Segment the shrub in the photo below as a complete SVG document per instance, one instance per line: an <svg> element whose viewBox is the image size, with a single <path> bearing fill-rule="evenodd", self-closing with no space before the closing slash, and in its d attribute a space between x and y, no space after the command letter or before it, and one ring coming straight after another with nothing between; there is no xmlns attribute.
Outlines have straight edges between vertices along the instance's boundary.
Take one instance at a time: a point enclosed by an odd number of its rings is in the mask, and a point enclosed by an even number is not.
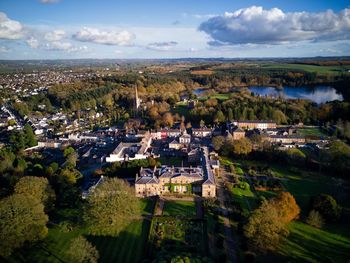
<svg viewBox="0 0 350 263"><path fill-rule="evenodd" d="M341 216L342 208L338 205L336 201L332 196L325 194L321 194L321 195L314 197L312 201L311 206L312 209L317 211L323 216L326 221L331 221L333 222L339 220Z"/></svg>
<svg viewBox="0 0 350 263"><path fill-rule="evenodd" d="M323 224L324 224L324 220L319 212L314 210L311 210L306 220L306 223L314 227L318 228L322 228Z"/></svg>

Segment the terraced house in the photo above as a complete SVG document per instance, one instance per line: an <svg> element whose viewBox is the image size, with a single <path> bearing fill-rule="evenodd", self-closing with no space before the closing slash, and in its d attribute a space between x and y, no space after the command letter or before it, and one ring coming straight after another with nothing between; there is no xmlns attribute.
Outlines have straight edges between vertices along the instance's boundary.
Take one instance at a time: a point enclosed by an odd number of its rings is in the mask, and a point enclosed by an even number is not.
<svg viewBox="0 0 350 263"><path fill-rule="evenodd" d="M160 168L149 169L151 168L141 168L140 172L140 176L137 176L135 186L136 195L140 197L144 197L168 194L196 194L205 197L216 197L216 182L214 173L219 167L219 161L211 159L209 156L208 149L204 146L201 150L201 166L193 167L175 167L163 166Z"/></svg>

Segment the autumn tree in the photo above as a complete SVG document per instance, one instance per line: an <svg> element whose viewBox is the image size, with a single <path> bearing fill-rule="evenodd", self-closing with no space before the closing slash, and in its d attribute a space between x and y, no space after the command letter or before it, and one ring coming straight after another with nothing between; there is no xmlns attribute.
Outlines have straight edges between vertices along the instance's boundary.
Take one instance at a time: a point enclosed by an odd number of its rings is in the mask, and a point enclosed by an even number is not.
<svg viewBox="0 0 350 263"><path fill-rule="evenodd" d="M295 219L297 219L300 213L300 209L296 202L295 198L288 192L282 192L275 198L271 200L271 201L279 211L281 220L286 223L288 223Z"/></svg>
<svg viewBox="0 0 350 263"><path fill-rule="evenodd" d="M253 247L263 252L270 250L276 250L282 240L288 233L286 226L287 224L299 216L300 210L293 196L289 192L284 192L275 198L268 200L270 201L265 200L258 209L254 210L247 223L244 228L244 232L250 243Z"/></svg>
<svg viewBox="0 0 350 263"><path fill-rule="evenodd" d="M252 150L252 145L251 141L247 138L242 138L239 140L234 140L232 143L232 150L233 154L238 155L245 155L249 154Z"/></svg>
<svg viewBox="0 0 350 263"><path fill-rule="evenodd" d="M219 151L223 145L225 141L225 138L222 136L216 136L212 138L212 143L215 150L215 151Z"/></svg>
<svg viewBox="0 0 350 263"><path fill-rule="evenodd" d="M27 176L25 176L20 179L15 186L15 193L29 195L43 203L45 207L45 211L47 212L53 209L54 204L55 200L55 193L51 187L47 179L43 177Z"/></svg>
<svg viewBox="0 0 350 263"><path fill-rule="evenodd" d="M82 263L97 263L99 258L99 254L97 249L87 240L82 236L78 236L71 241L70 246L67 252L67 255L71 261L71 262Z"/></svg>
<svg viewBox="0 0 350 263"><path fill-rule="evenodd" d="M254 248L263 252L270 250L276 250L282 238L288 235L288 230L287 230L284 222L280 220L280 215L278 209L270 202L265 200L258 209L254 210L249 218L248 222L244 228L244 233L248 240L250 245L254 247Z"/></svg>
<svg viewBox="0 0 350 263"><path fill-rule="evenodd" d="M0 256L7 256L11 254L13 250L22 246L26 242L32 242L44 239L48 232L46 225L48 221L48 217L44 212L44 205L37 199L29 195L18 194L14 194L0 200L0 234L2 241L0 244Z"/></svg>
<svg viewBox="0 0 350 263"><path fill-rule="evenodd" d="M169 112L168 112L164 114L162 118L163 124L169 127L172 127L174 123L174 119L172 114Z"/></svg>
<svg viewBox="0 0 350 263"><path fill-rule="evenodd" d="M137 219L140 215L140 206L138 198L135 196L134 189L129 186L125 181L115 178L107 178L103 183L99 185L87 199L84 210L84 220L90 233L97 235L116 235L126 227L132 220Z"/></svg>

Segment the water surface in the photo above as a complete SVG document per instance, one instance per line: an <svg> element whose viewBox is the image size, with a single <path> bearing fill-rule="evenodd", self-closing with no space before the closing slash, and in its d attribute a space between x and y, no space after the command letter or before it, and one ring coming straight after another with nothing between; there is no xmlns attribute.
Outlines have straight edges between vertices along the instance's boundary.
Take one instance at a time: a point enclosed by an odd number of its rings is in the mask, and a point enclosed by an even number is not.
<svg viewBox="0 0 350 263"><path fill-rule="evenodd" d="M334 87L328 86L304 87L283 87L282 89L278 89L273 87L264 87L252 86L248 89L256 95L263 96L276 97L280 97L288 99L307 99L319 104L324 102L331 101L338 100L342 102L343 98L342 94L338 93Z"/></svg>

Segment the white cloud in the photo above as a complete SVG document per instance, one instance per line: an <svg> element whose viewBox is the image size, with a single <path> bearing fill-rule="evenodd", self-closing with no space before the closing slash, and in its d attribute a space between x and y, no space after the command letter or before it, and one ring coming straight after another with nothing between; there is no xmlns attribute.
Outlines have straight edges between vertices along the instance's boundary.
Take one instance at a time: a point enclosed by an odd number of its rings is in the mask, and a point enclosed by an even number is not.
<svg viewBox="0 0 350 263"><path fill-rule="evenodd" d="M9 19L5 13L1 12L0 13L0 39L5 39L14 40L19 39L23 37L24 33L23 27L20 22L13 20Z"/></svg>
<svg viewBox="0 0 350 263"><path fill-rule="evenodd" d="M30 37L30 38L26 40L26 42L30 47L35 49L39 47L39 42L36 38L32 37Z"/></svg>
<svg viewBox="0 0 350 263"><path fill-rule="evenodd" d="M179 44L175 41L170 41L168 42L156 42L148 44L147 47L149 49L159 51L167 51L171 50Z"/></svg>
<svg viewBox="0 0 350 263"><path fill-rule="evenodd" d="M286 13L277 8L267 10L262 7L252 6L248 8L240 9L232 13L226 12L224 15L211 18L199 26L199 30L204 32L211 36L212 40L209 44L214 45L231 45L252 43L253 44L276 44L299 41L314 41L350 39L350 9L345 9L335 14L332 10L317 13L303 12L292 12Z"/></svg>
<svg viewBox="0 0 350 263"><path fill-rule="evenodd" d="M131 33L125 30L121 31L103 31L99 30L101 29L84 27L84 28L79 31L73 35L73 38L78 41L87 42L91 42L101 44L110 45L114 45L123 46L130 45L135 38L134 34Z"/></svg>
<svg viewBox="0 0 350 263"><path fill-rule="evenodd" d="M86 51L88 50L87 46L82 46L76 47L78 46L73 46L73 44L69 42L68 42L52 41L54 42L49 42L44 45L44 48L47 50L54 51L58 51L73 52Z"/></svg>
<svg viewBox="0 0 350 263"><path fill-rule="evenodd" d="M46 33L44 37L45 40L50 41L58 41L62 39L65 35L65 31L63 30L54 30L54 31Z"/></svg>
<svg viewBox="0 0 350 263"><path fill-rule="evenodd" d="M195 15L191 15L195 18L200 19L207 19L212 18L218 16L214 14L193 14Z"/></svg>

